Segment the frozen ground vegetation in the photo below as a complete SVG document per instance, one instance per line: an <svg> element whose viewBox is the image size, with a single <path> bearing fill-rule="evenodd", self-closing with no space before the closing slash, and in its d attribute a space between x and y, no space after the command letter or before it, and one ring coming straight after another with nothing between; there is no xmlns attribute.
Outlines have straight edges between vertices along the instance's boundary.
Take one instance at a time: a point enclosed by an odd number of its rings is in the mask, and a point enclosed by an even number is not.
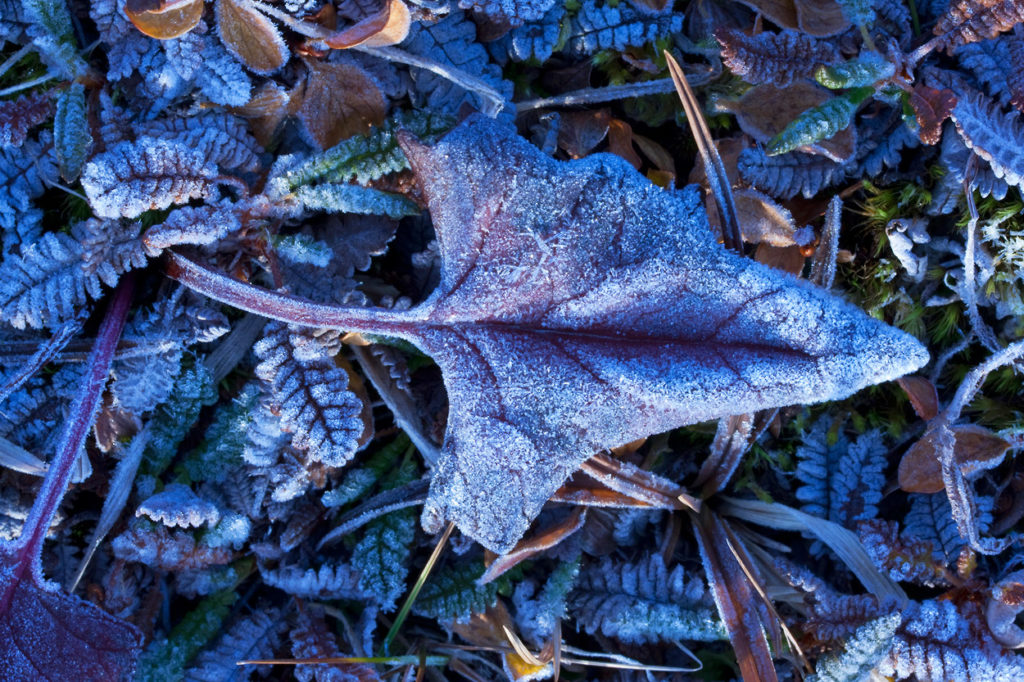
<svg viewBox="0 0 1024 682"><path fill-rule="evenodd" d="M1015 466L1024 438L1024 0L98 0L0 0L0 678L14 682L44 680L588 681L706 680L856 682L870 679L988 682L1024 679L1023 473Z"/></svg>

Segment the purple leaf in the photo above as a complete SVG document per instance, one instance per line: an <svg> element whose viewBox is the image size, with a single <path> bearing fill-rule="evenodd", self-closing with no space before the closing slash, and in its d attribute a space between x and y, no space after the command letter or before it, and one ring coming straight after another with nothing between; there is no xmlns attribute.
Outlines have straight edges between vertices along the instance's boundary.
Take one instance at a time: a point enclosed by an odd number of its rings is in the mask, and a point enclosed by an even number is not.
<svg viewBox="0 0 1024 682"><path fill-rule="evenodd" d="M130 278L120 285L100 328L79 393L67 419L59 445L20 537L13 542L0 542L0 665L4 680L51 680L92 679L115 680L129 677L142 644L142 636L135 627L74 596L60 592L58 586L45 580L41 571L41 555L45 534L64 495L76 461L92 423L131 300L132 287Z"/></svg>
<svg viewBox="0 0 1024 682"><path fill-rule="evenodd" d="M426 195L440 245L442 276L437 290L422 304L408 311L342 308L271 293L214 273L182 257L172 255L171 276L205 294L247 310L293 323L394 335L415 343L442 367L451 411L441 459L434 470L423 525L436 530L445 518L490 549L503 553L512 548L552 493L594 452L686 424L783 405L841 399L865 386L901 376L922 366L929 356L916 340L813 286L729 252L714 241L695 188L669 193L651 184L620 159L603 153L568 163L553 161L510 130L482 117L471 117L432 148L406 137L401 141Z"/></svg>

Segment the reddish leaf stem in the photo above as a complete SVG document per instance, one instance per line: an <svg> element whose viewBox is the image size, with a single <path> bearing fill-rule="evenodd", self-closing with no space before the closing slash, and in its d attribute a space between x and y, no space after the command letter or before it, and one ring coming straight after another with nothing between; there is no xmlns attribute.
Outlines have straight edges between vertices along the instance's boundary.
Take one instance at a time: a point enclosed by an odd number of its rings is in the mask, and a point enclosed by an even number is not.
<svg viewBox="0 0 1024 682"><path fill-rule="evenodd" d="M221 274L179 254L170 252L166 271L168 276L195 291L237 308L266 317L297 325L394 336L413 341L417 338L414 327L426 320L417 310L403 311L329 305L266 290Z"/></svg>
<svg viewBox="0 0 1024 682"><path fill-rule="evenodd" d="M67 420L53 460L50 465L19 539L11 547L16 562L14 579L9 583L7 590L0 599L0 614L6 613L15 589L29 566L38 575L43 540L66 490L77 458L83 447L105 385L114 353L130 306L133 288L132 277L125 277L117 288L101 325L77 396Z"/></svg>

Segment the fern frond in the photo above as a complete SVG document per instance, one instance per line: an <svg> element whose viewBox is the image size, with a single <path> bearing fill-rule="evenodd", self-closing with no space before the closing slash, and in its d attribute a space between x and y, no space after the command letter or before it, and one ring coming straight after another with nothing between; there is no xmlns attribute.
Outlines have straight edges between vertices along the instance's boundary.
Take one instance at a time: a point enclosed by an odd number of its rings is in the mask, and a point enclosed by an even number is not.
<svg viewBox="0 0 1024 682"><path fill-rule="evenodd" d="M334 637L329 631L320 611L309 608L300 608L296 621L296 625L290 632L292 654L297 658L310 659L338 658L343 656ZM301 665L296 667L295 676L302 682L310 682L314 679L318 682L380 682L380 678L372 667L364 664L345 663L328 666L320 665Z"/></svg>
<svg viewBox="0 0 1024 682"><path fill-rule="evenodd" d="M608 559L583 570L571 598L573 618L590 634L600 633L630 644L644 644L674 640L713 641L727 639L725 627L719 619L703 582L696 577L686 581L681 565L668 570L658 554L636 563L616 563Z"/></svg>
<svg viewBox="0 0 1024 682"><path fill-rule="evenodd" d="M39 135L39 140L27 140L20 148L0 149L0 226L6 234L4 240L4 251L10 251L13 244L10 238L11 233L21 235L21 242L33 241L31 234L34 230L21 223L26 222L38 222L37 211L33 211L32 200L42 195L48 184L57 180L56 161L51 140L48 133Z"/></svg>
<svg viewBox="0 0 1024 682"><path fill-rule="evenodd" d="M843 643L843 652L822 657L816 664L815 674L806 678L808 682L859 682L867 677L892 647L895 633L901 622L901 614L895 613L871 621L861 627Z"/></svg>
<svg viewBox="0 0 1024 682"><path fill-rule="evenodd" d="M219 41L211 38L204 42L202 53L202 68L196 75L195 81L204 96L215 103L227 106L242 106L249 101L252 91L252 83L242 66L224 47Z"/></svg>
<svg viewBox="0 0 1024 682"><path fill-rule="evenodd" d="M409 563L416 526L416 512L411 509L402 509L385 515L369 523L362 538L352 551L352 566L360 571L360 588L375 598L384 613L393 610L397 599L404 593L409 570ZM411 460L384 478L383 490L394 489L414 480L416 469Z"/></svg>
<svg viewBox="0 0 1024 682"><path fill-rule="evenodd" d="M911 582L931 587L947 584L943 563L935 561L935 547L931 542L899 533L898 523L879 519L874 519L858 524L858 532L862 543L875 564L887 573L894 580Z"/></svg>
<svg viewBox="0 0 1024 682"><path fill-rule="evenodd" d="M779 33L765 31L751 37L738 30L729 28L720 28L715 31L715 37L722 46L722 59L732 72L752 84L771 84L778 88L786 88L794 79L811 78L819 67L838 63L841 58L837 49L832 43L792 30L785 30Z"/></svg>
<svg viewBox="0 0 1024 682"><path fill-rule="evenodd" d="M846 177L847 167L822 156L796 152L770 157L760 148L753 148L742 151L738 160L738 170L742 178L757 188L779 199L789 199L799 194L810 199L823 189L838 183Z"/></svg>
<svg viewBox="0 0 1024 682"><path fill-rule="evenodd" d="M644 14L627 4L603 4L599 6L596 0L585 0L571 23L567 47L579 54L592 54L600 50L623 51L631 47L639 47L682 30L684 15L675 13L655 14Z"/></svg>
<svg viewBox="0 0 1024 682"><path fill-rule="evenodd" d="M256 612L237 621L223 634L213 646L202 651L196 660L195 665L185 672L185 682L224 682L238 678L240 671L237 661L269 658L277 647L285 624L278 609L270 609ZM254 668L251 672L257 672L260 668ZM244 676L249 677L247 669Z"/></svg>
<svg viewBox="0 0 1024 682"><path fill-rule="evenodd" d="M957 0L950 5L946 14L936 23L933 32L939 39L941 46L951 53L957 46L993 38L1024 20L1024 2L1020 0Z"/></svg>
<svg viewBox="0 0 1024 682"><path fill-rule="evenodd" d="M56 326L73 318L88 301L87 290L98 289L98 283L83 271L83 253L81 244L66 233L45 233L36 241L23 247L20 256L9 256L0 263L0 318L18 329Z"/></svg>
<svg viewBox="0 0 1024 682"><path fill-rule="evenodd" d="M167 401L156 408L149 422L150 438L143 455L143 471L152 476L158 475L166 469L175 455L181 442L195 423L203 406L213 404L217 398L212 376L204 365L200 363L182 370Z"/></svg>
<svg viewBox="0 0 1024 682"><path fill-rule="evenodd" d="M462 561L457 564L435 572L428 578L412 608L415 614L445 622L454 621L467 622L473 613L482 613L496 603L501 579L481 585L477 582L484 572L483 563Z"/></svg>
<svg viewBox="0 0 1024 682"><path fill-rule="evenodd" d="M355 568L347 564L332 565L324 563L317 569L310 568L306 569L292 565L281 566L275 569L259 568L264 582L291 595L304 599L324 600L335 599L363 600L368 596L359 586L360 574Z"/></svg>
<svg viewBox="0 0 1024 682"><path fill-rule="evenodd" d="M142 243L148 255L156 258L164 249L179 245L211 245L229 235L239 231L243 228L239 215L242 205L226 203L216 203L196 207L190 206L182 206L173 211L163 222L148 228L142 236Z"/></svg>
<svg viewBox="0 0 1024 682"><path fill-rule="evenodd" d="M521 62L531 60L542 63L548 59L561 42L567 26L565 5L557 1L540 19L513 28L503 41L507 48L508 56L515 61Z"/></svg>
<svg viewBox="0 0 1024 682"><path fill-rule="evenodd" d="M1009 184L1024 188L1024 126L1021 122L1019 111L1006 115L997 104L976 91L966 88L956 90L958 101L951 114L957 130L967 147L987 162L997 177L1003 179Z"/></svg>
<svg viewBox="0 0 1024 682"><path fill-rule="evenodd" d="M211 547L197 542L192 534L184 531L169 529L163 526L154 526L148 529L145 525L137 523L112 541L111 547L115 556L121 560L142 562L156 571L172 571L191 570L229 563L233 558L233 551L223 547Z"/></svg>
<svg viewBox="0 0 1024 682"><path fill-rule="evenodd" d="M273 322L266 327L264 338L253 347L260 362L256 369L257 375L267 383L271 393L275 410L279 412L283 429L292 433L292 445L301 450L308 450L312 458L331 466L343 466L358 449L365 426L361 417L362 403L348 388L348 375L334 364L321 339L308 329L291 328L281 323Z"/></svg>
<svg viewBox="0 0 1024 682"><path fill-rule="evenodd" d="M17 99L0 102L0 148L20 147L25 141L29 130L46 120L53 110L51 97L44 93L31 93L21 96Z"/></svg>
<svg viewBox="0 0 1024 682"><path fill-rule="evenodd" d="M143 653L138 663L135 679L141 682L163 682L182 679L184 668L219 632L238 596L233 590L226 590L204 599L185 615L179 623L166 636L154 638Z"/></svg>
<svg viewBox="0 0 1024 682"><path fill-rule="evenodd" d="M249 132L244 120L228 114L210 112L194 116L165 118L134 125L135 135L171 140L196 150L207 160L226 170L257 171L261 166L259 157L263 150Z"/></svg>
<svg viewBox="0 0 1024 682"><path fill-rule="evenodd" d="M56 111L54 119L54 133L55 151L61 175L67 182L74 182L79 176L93 142L87 119L87 109L84 86L74 82L70 87L58 94L56 104Z"/></svg>
<svg viewBox="0 0 1024 682"><path fill-rule="evenodd" d="M937 558L947 563L955 561L961 550L967 543L960 535L952 513L948 498L945 493L909 495L910 509L905 519L904 534L931 543L935 549ZM977 497L979 530L984 532L991 520L992 499L987 497Z"/></svg>
<svg viewBox="0 0 1024 682"><path fill-rule="evenodd" d="M513 27L517 27L525 23L539 20L558 0L459 0L459 8L464 9L470 9L487 17L497 23Z"/></svg>
<svg viewBox="0 0 1024 682"><path fill-rule="evenodd" d="M1008 104L1013 96L1010 85L1010 78L1016 74L1017 70L1007 69L1005 65L1013 63L1009 44L1016 39L1011 35L1003 35L992 39L968 44L957 49L955 55L961 67L969 72L992 98L1004 106Z"/></svg>
<svg viewBox="0 0 1024 682"><path fill-rule="evenodd" d="M859 87L840 96L834 97L819 105L800 114L781 132L768 142L767 153L771 156L782 154L831 138L850 125L854 114L861 103L875 91L872 87Z"/></svg>
<svg viewBox="0 0 1024 682"><path fill-rule="evenodd" d="M173 204L187 203L190 199L205 198L211 194L213 182L217 174L214 164L206 159L202 152L177 141L142 136L133 141L125 141L94 157L87 163L82 174L82 185L96 215L108 218L134 218L149 210L168 208Z"/></svg>
<svg viewBox="0 0 1024 682"><path fill-rule="evenodd" d="M575 586L580 570L580 559L562 562L552 571L540 591L532 580L525 580L516 587L513 598L516 609L516 622L520 631L532 643L539 646L548 641L556 631L556 627L567 615L566 604L569 594Z"/></svg>
<svg viewBox="0 0 1024 682"><path fill-rule="evenodd" d="M50 69L60 73L66 80L74 80L87 74L89 67L79 53L77 41L67 4L62 0L22 0L23 16L29 23L27 31L40 56Z"/></svg>
<svg viewBox="0 0 1024 682"><path fill-rule="evenodd" d="M405 216L416 215L420 212L416 204L400 195L358 185L325 183L310 187L300 187L292 194L300 206L308 210L347 213L382 215L397 219Z"/></svg>

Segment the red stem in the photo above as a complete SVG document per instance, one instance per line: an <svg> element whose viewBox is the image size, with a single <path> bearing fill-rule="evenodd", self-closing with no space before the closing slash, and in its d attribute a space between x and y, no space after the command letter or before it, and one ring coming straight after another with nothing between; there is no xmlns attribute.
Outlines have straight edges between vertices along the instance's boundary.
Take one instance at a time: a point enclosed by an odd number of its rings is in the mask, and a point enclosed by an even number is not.
<svg viewBox="0 0 1024 682"><path fill-rule="evenodd" d="M166 272L169 277L204 295L237 308L266 317L298 325L394 336L414 341L418 338L415 328L426 321L422 310L395 311L382 309L341 306L319 303L298 297L266 290L221 274L177 253L170 252Z"/></svg>
<svg viewBox="0 0 1024 682"><path fill-rule="evenodd" d="M8 610L14 590L30 565L37 576L41 568L41 552L45 535L64 496L77 458L83 447L101 398L112 360L132 299L133 279L126 275L118 286L101 325L86 367L86 373L67 420L56 452L25 523L21 536L11 547L16 562L14 578L0 600L0 616Z"/></svg>

